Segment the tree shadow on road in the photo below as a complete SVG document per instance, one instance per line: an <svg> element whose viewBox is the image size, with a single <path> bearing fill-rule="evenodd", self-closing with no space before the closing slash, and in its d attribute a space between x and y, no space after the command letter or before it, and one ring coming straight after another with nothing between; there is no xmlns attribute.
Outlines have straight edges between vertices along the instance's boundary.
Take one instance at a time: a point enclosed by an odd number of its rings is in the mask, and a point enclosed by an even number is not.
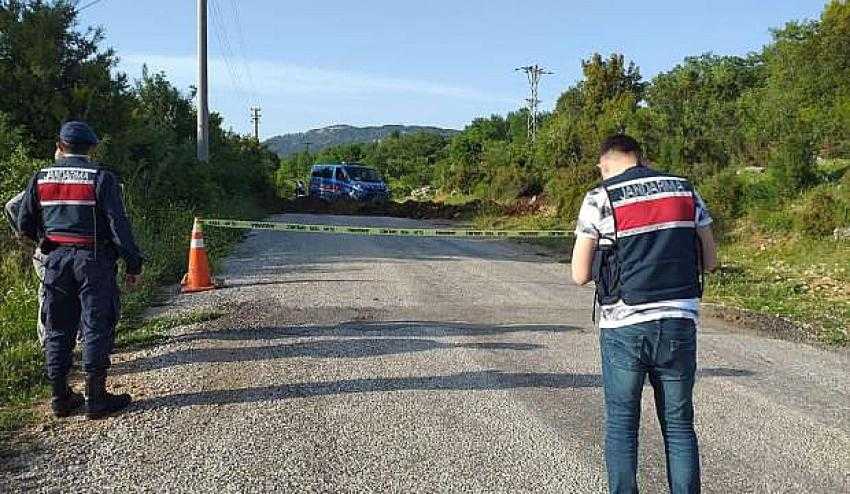
<svg viewBox="0 0 850 494"><path fill-rule="evenodd" d="M602 386L602 376L597 374L536 373L516 373L488 370L439 376L380 378L366 378L319 382L297 383L247 388L215 390L176 394L139 400L134 405L134 410L149 410L163 408L176 408L200 405L221 405L282 400L362 393L417 391L483 391L525 388L569 389L582 388L598 388ZM752 375L751 371L723 368L708 368L698 370L699 377L738 377Z"/></svg>
<svg viewBox="0 0 850 494"><path fill-rule="evenodd" d="M177 394L141 400L136 402L135 409L147 410L165 407L183 407L195 405L217 405L260 402L277 400L372 392L447 390L465 391L480 390L495 390L517 388L581 388L601 386L601 377L593 374L521 373L509 373L492 371L466 372L443 376L401 377L397 378L367 378L320 382L298 383L238 389L216 390Z"/></svg>
<svg viewBox="0 0 850 494"><path fill-rule="evenodd" d="M413 337L483 336L525 332L544 333L563 333L582 329L576 326L553 324L511 324L507 325L454 323L423 321L353 321L336 325L315 325L245 328L228 328L220 330L194 332L178 337L182 340L271 340L304 337L355 337L364 336Z"/></svg>
<svg viewBox="0 0 850 494"><path fill-rule="evenodd" d="M265 279L247 280L241 279L237 281L225 280L224 284L216 288L222 290L237 288L241 288L257 286L276 285L310 284L327 283L333 283L337 284L342 283L383 283L383 280L373 279L325 279L316 278L312 279L299 279L279 280Z"/></svg>
<svg viewBox="0 0 850 494"><path fill-rule="evenodd" d="M498 342L448 343L434 340L418 338L353 338L341 339L309 341L278 345L216 348L193 348L180 350L160 356L142 358L114 366L111 374L124 374L147 371L188 364L209 363L248 362L287 358L352 359L378 357L428 351L457 349L503 351L525 351L541 349L542 345L524 343Z"/></svg>

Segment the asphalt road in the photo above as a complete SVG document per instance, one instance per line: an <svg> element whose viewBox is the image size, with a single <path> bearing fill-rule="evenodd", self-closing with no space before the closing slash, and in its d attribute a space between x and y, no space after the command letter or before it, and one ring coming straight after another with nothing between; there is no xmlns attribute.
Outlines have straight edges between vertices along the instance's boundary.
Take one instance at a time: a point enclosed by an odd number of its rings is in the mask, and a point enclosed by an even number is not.
<svg viewBox="0 0 850 494"><path fill-rule="evenodd" d="M590 324L591 290L570 283L567 265L510 242L439 239L387 238L253 232L228 260L223 273L229 287L214 292L178 297L161 311L172 315L210 307L230 314L222 319L177 330L167 344L114 357L114 384L138 399L129 413L95 424L76 419L53 422L33 433L37 447L4 462L0 490L114 491L459 492L604 492L602 395L597 331ZM704 492L827 493L850 492L850 357L848 353L764 338L704 320L699 337L699 379L696 389L697 427L701 450ZM640 463L642 492L666 492L664 457L649 387L644 397ZM422 222L396 219L290 215L276 220L316 223L416 226Z"/></svg>

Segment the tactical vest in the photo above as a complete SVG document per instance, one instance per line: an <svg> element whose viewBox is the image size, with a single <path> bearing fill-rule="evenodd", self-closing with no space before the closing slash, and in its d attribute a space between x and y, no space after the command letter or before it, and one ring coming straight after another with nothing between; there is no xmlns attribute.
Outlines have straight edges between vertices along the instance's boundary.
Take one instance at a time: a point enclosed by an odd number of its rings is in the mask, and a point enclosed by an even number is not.
<svg viewBox="0 0 850 494"><path fill-rule="evenodd" d="M603 306L623 301L627 306L668 300L698 298L702 295L702 259L701 246L697 233L697 199L693 186L684 178L662 174L643 166L638 166L610 179L603 181L602 185L613 209L614 237L600 239L593 261L593 278L596 284L597 300Z"/></svg>
<svg viewBox="0 0 850 494"><path fill-rule="evenodd" d="M94 246L97 238L96 185L98 168L84 165L56 166L41 170L37 177L37 194L41 210L46 240L57 245Z"/></svg>

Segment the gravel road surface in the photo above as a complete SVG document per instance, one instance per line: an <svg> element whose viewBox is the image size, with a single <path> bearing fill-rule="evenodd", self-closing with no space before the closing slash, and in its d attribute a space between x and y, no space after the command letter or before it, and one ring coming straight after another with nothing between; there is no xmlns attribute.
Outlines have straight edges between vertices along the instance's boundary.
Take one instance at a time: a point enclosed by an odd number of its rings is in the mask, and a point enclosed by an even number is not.
<svg viewBox="0 0 850 494"><path fill-rule="evenodd" d="M225 264L223 274L229 287L214 292L176 297L162 312L178 315L211 308L229 313L214 321L178 329L164 345L114 356L112 384L137 400L129 412L94 424L77 418L51 422L31 432L34 445L15 457L3 459L0 492L129 492L605 492L602 450L602 395L597 332L590 323L591 290L570 283L567 265L536 253L533 247L498 241L364 237L251 232ZM699 336L699 380L696 388L697 428L701 449L704 492L825 493L850 492L850 354L752 335L705 320ZM644 394L640 465L643 492L666 492L664 456L650 391ZM401 219L290 215L272 218L281 221L388 226L422 226L422 222Z"/></svg>

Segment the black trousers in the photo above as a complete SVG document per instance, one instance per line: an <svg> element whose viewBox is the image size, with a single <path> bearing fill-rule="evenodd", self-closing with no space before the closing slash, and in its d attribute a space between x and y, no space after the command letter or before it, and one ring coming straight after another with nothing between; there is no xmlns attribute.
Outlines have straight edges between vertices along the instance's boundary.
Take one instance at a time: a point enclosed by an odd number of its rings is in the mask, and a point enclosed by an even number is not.
<svg viewBox="0 0 850 494"><path fill-rule="evenodd" d="M45 274L43 282L44 298L42 313L46 334L44 347L48 376L52 379L66 377L71 367L78 330L83 332L83 370L89 373L107 370L110 364L110 355L114 348L115 328L120 312L119 292L116 279L117 269L117 257L114 249L93 249L62 246L50 252L45 263Z"/></svg>

